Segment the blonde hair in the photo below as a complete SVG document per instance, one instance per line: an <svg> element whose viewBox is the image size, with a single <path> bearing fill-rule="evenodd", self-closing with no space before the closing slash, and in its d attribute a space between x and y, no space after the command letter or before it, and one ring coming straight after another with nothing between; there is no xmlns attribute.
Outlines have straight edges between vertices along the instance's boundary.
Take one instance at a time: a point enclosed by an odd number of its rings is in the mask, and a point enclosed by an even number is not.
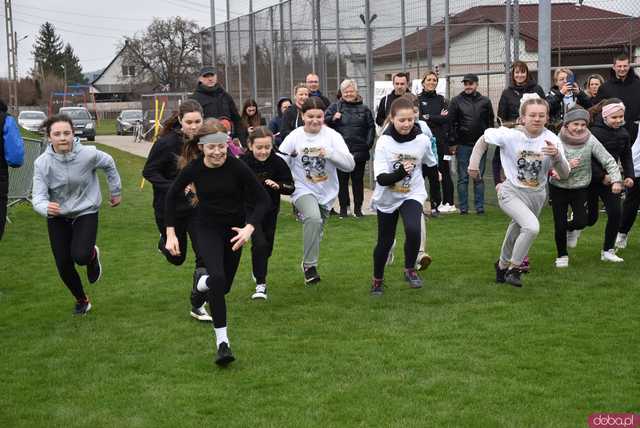
<svg viewBox="0 0 640 428"><path fill-rule="evenodd" d="M526 113L527 108L531 105L544 105L548 117L549 113L549 105L547 101L543 99L539 97L534 97L528 98L521 103L519 111L519 115L522 119Z"/></svg>
<svg viewBox="0 0 640 428"><path fill-rule="evenodd" d="M301 88L307 89L308 92L309 90L306 84L306 83L300 83L295 86L294 86L293 90L293 94L294 98L299 89L303 89Z"/></svg>
<svg viewBox="0 0 640 428"><path fill-rule="evenodd" d="M565 73L567 76L567 78L575 76L574 75L574 74L570 69L566 68L563 67L563 68L556 69L554 73L554 82L557 82L558 78L561 73Z"/></svg>
<svg viewBox="0 0 640 428"><path fill-rule="evenodd" d="M358 86L356 82L354 80L350 79L346 79L342 81L340 85L340 90L343 91L347 89L347 88L351 86L357 93L358 89Z"/></svg>

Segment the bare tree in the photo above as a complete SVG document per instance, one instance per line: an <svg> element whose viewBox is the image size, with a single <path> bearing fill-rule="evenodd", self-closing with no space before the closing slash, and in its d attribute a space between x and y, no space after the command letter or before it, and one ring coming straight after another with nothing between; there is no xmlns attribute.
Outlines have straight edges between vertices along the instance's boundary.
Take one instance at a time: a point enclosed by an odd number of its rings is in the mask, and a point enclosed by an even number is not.
<svg viewBox="0 0 640 428"><path fill-rule="evenodd" d="M136 73L136 79L167 87L171 90L178 90L187 89L192 86L201 62L199 33L201 30L195 21L176 17L167 19L154 18L153 21L141 35L130 38L126 38L121 47L128 45L129 49L125 49L123 53L126 63L143 72Z"/></svg>

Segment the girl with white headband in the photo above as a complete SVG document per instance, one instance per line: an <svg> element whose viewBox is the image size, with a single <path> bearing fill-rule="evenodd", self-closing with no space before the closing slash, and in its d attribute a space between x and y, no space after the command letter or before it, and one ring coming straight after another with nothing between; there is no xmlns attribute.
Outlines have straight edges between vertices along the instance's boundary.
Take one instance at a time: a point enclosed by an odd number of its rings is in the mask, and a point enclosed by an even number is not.
<svg viewBox="0 0 640 428"><path fill-rule="evenodd" d="M603 101L591 109L593 117L593 124L590 132L598 139L613 158L622 165L624 181L624 187L629 188L633 186L634 171L631 150L630 137L624 125L625 105L618 99L613 98ZM601 253L601 260L608 262L623 262L624 260L615 254L615 240L621 220L621 204L620 193L612 193L612 176L605 171L599 162L592 160L592 179L589 189L589 196L587 202L588 219L586 225L591 226L597 222L599 214L599 198L603 202L607 215L604 243ZM580 232L575 232L575 237L569 241L570 246L577 241Z"/></svg>
<svg viewBox="0 0 640 428"><path fill-rule="evenodd" d="M555 232L555 239L558 256L555 261L556 268L566 268L569 264L567 246L574 247L577 234L586 226L587 218L587 212L585 206L588 196L588 188L591 181L592 171L591 161L592 157L604 166L613 183L612 192L618 194L622 191L622 181L618 166L614 159L594 136L588 131L589 112L579 107L575 107L565 113L562 127L559 134L565 155L571 167L571 171L567 179L560 179L553 174L549 181L549 192L553 213ZM573 217L569 222L567 216L569 206L571 206Z"/></svg>
<svg viewBox="0 0 640 428"><path fill-rule="evenodd" d="M569 174L570 167L561 148L561 143L557 136L545 128L549 115L549 107L546 101L536 97L522 102L520 109L520 120L524 126L518 129L510 129L503 127L496 129L487 129L474 147L468 169L470 177L479 177L479 163L489 144L493 144L501 148L500 155L506 178L498 190L498 200L500 208L512 218L503 242L499 260L495 263L496 283L508 283L516 287L522 287L521 274L521 265L539 231L538 217L546 199L547 193L546 188L548 172L553 167L561 178L566 178Z"/></svg>
<svg viewBox="0 0 640 428"><path fill-rule="evenodd" d="M240 261L242 247L248 240L270 206L270 199L255 175L244 162L228 154L228 137L223 127L213 127L209 133L201 136L198 142L202 155L193 160L182 169L169 189L166 196L165 220L166 230L166 248L174 256L180 255L181 249L175 228L177 219L176 206L179 200L183 198L184 189L192 183L197 191L197 205L194 219L197 251L204 263L208 273L199 278L197 284L198 291L206 293L212 313L217 350L216 364L223 366L231 362L235 359L231 351L227 334L227 327L225 295L229 292ZM245 214L245 208L248 204L254 208L249 214Z"/></svg>

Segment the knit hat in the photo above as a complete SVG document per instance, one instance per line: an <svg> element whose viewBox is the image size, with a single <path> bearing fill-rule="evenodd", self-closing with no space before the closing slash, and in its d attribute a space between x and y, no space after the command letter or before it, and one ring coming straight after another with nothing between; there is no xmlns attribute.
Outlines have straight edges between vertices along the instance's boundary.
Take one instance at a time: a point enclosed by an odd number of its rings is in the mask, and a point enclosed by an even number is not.
<svg viewBox="0 0 640 428"><path fill-rule="evenodd" d="M625 111L625 105L621 102L619 103L615 103L604 105L602 108L602 117L606 119L608 117L620 110Z"/></svg>
<svg viewBox="0 0 640 428"><path fill-rule="evenodd" d="M590 118L590 116L587 110L580 108L576 108L568 111L564 116L563 123L564 126L571 122L575 121L582 120L588 123Z"/></svg>
<svg viewBox="0 0 640 428"><path fill-rule="evenodd" d="M207 134L199 138L198 144L201 145L212 143L217 144L223 143L227 142L227 134L226 134L222 132L215 132L217 133Z"/></svg>

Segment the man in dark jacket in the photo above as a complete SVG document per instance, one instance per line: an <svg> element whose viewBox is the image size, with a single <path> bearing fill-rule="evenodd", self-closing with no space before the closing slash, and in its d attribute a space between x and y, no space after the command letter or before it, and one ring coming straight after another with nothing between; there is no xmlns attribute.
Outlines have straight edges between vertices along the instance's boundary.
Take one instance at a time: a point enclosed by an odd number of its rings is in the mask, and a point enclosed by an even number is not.
<svg viewBox="0 0 640 428"><path fill-rule="evenodd" d="M640 79L633 69L630 68L630 61L627 55L623 54L615 57L609 79L600 87L594 103L610 98L619 98L625 105L625 126L630 135L630 139L631 143L635 142L638 132L638 124L636 123L640 118Z"/></svg>
<svg viewBox="0 0 640 428"><path fill-rule="evenodd" d="M389 114L391 105L394 100L404 95L408 91L409 79L408 73L401 72L394 75L392 80L394 88L393 91L381 99L378 107L375 121L378 126L382 127Z"/></svg>
<svg viewBox="0 0 640 428"><path fill-rule="evenodd" d="M6 221L8 197L9 176L8 171L8 167L16 168L22 166L24 159L24 143L14 118L7 113L8 109L6 104L0 99L0 241L3 235Z"/></svg>
<svg viewBox="0 0 640 428"><path fill-rule="evenodd" d="M309 97L317 97L321 99L325 105L325 111L327 107L328 108L331 103L329 99L325 96L324 96L320 90L320 86L319 75L311 73L306 76L305 84L309 90Z"/></svg>
<svg viewBox="0 0 640 428"><path fill-rule="evenodd" d="M268 126L271 131L274 135L274 143L277 149L282 141L282 136L280 135L282 127L284 114L288 108L292 105L291 99L286 97L281 97L277 103L277 114L273 117Z"/></svg>
<svg viewBox="0 0 640 428"><path fill-rule="evenodd" d="M363 217L362 208L364 197L364 172L366 163L370 158L370 151L374 143L375 133L375 126L371 111L363 102L358 93L356 81L348 79L341 82L340 89L343 97L331 105L325 112L325 123L341 134L355 161L355 169L351 172L343 172L338 169L340 214L341 218L347 217L350 203L348 183L351 178L353 188L354 208L353 213L354 217Z"/></svg>
<svg viewBox="0 0 640 428"><path fill-rule="evenodd" d="M202 106L205 119L211 117L218 118L227 117L233 124L233 135L236 136L240 128L240 117L233 99L218 83L216 67L206 66L201 69L197 87L191 98L199 102Z"/></svg>
<svg viewBox="0 0 640 428"><path fill-rule="evenodd" d="M450 147L456 155L458 179L457 183L460 214L468 214L468 186L469 178L467 170L472 150L476 142L486 129L494 126L495 118L491 100L477 92L478 78L476 74L468 74L463 77L464 91L451 100L448 111ZM474 181L474 197L476 214L484 214L484 185L483 178L486 160L486 153L481 160L480 169L480 177Z"/></svg>

